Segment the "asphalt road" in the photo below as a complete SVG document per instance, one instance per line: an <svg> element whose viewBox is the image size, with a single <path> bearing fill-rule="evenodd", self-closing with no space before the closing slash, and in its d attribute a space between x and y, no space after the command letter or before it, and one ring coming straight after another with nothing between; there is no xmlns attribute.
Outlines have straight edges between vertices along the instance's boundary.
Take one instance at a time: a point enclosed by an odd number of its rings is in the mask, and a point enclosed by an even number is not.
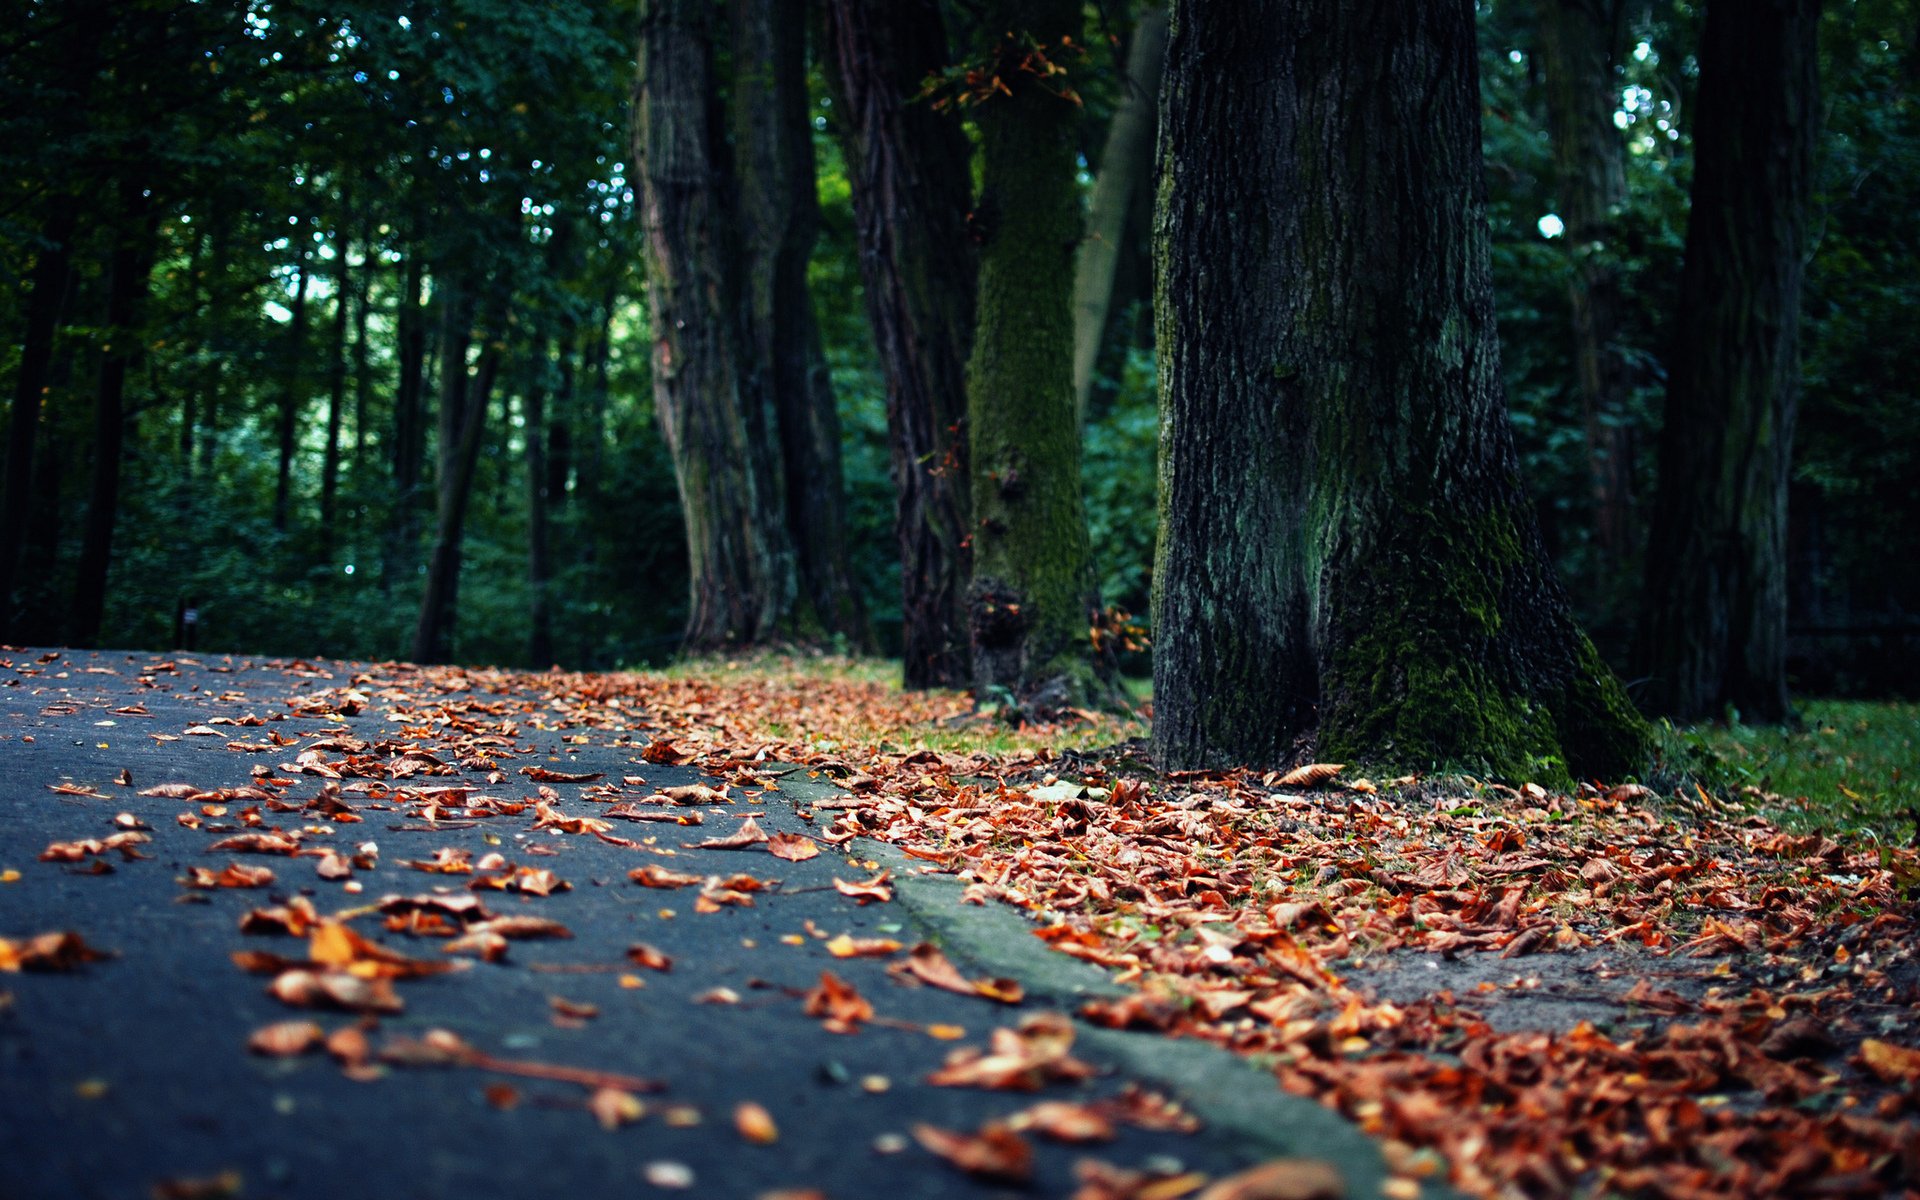
<svg viewBox="0 0 1920 1200"><path fill-rule="evenodd" d="M199 803L137 794L155 783L237 788L262 764L274 772L330 729L370 742L411 742L397 704L377 699L356 716L298 716L287 703L304 691L342 686L360 668L330 661L313 667L202 656L11 650L0 659L0 880L0 938L71 929L114 957L69 972L0 974L0 1197L146 1197L166 1181L207 1180L236 1171L242 1197L626 1197L673 1193L674 1163L692 1176L682 1194L723 1197L811 1187L830 1197L1070 1196L1076 1158L1224 1174L1266 1155L1224 1129L1181 1134L1122 1127L1114 1142L1077 1147L1035 1138L1035 1177L1027 1189L976 1181L904 1138L914 1121L969 1131L1042 1100L1111 1097L1129 1081L1119 1071L1029 1094L927 1085L947 1054L1034 1010L894 982L880 960L833 958L822 935L921 939L911 909L898 903L857 904L832 886L873 872L832 849L806 862L784 862L762 851L685 850L683 843L733 831L750 811L768 833L815 833L784 794L702 809L703 826L621 824L615 834L677 852L671 857L532 826L532 812L429 829L407 811L362 808L362 822L306 834L304 846L378 847L378 866L354 873L362 892L316 874L317 858L208 851L246 802L212 818ZM420 873L398 863L458 848L556 872L572 889L543 897L488 891L482 899L496 915L535 915L565 923L573 939L513 941L506 961L397 984L405 1013L380 1017L375 1037L448 1029L488 1056L636 1075L664 1084L639 1122L604 1131L586 1109L584 1087L463 1067L395 1067L358 1081L323 1053L276 1059L248 1053L249 1034L274 1022L312 1017L329 1031L357 1023L355 1014L288 1008L230 958L243 949L303 957L303 941L239 931L246 911L307 895L322 914L441 887L465 896L468 877ZM496 754L505 779L489 785L483 771L398 781L423 786L464 783L497 798L531 800L536 785L514 772L527 765L646 779L633 793L704 781L693 769L639 762L646 731L573 743L525 718L523 697L488 696L517 727ZM643 861L704 874L745 872L780 883L747 906L696 913L693 892L642 889L626 876ZM111 874L37 859L51 842L111 836L122 812L151 827L144 860L105 855ZM886 1021L834 1034L802 1007L825 969L850 981ZM194 891L178 882L190 869L232 862L275 870L272 887ZM761 1104L778 1127L777 1141L756 1145L734 1128L740 1102ZM433 941L385 933L374 916L351 926L408 956L441 959ZM669 973L634 967L625 954L641 941L673 958ZM605 808L560 783L561 812L584 817ZM265 813L269 826L321 828L314 812ZM185 728L252 715L268 722L189 737ZM320 794L322 779L297 775L285 798L302 803ZM291 744L252 754L227 745L276 735ZM556 1023L555 996L599 1015ZM929 1036L934 1024L963 1027L959 1041ZM732 989L739 1003L700 1002L716 988Z"/></svg>

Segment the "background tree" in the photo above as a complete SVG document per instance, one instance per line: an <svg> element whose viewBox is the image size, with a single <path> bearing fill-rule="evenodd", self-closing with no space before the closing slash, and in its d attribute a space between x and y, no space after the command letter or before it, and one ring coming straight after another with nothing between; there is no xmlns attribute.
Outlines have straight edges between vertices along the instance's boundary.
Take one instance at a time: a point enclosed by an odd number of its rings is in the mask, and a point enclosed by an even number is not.
<svg viewBox="0 0 1920 1200"><path fill-rule="evenodd" d="M1081 223L1073 185L1078 98L1066 82L1067 63L1079 57L1080 6L1070 0L1050 0L1045 4L989 4L982 19L986 59L974 69L989 82L967 84L981 144L981 189L974 218L982 242L976 330L967 372L973 510L973 577L968 593L974 688L981 700L1005 698L1024 708L1042 712L1107 701L1114 671L1088 637L1099 610L1082 488L1079 425L1072 389L1072 259Z"/></svg>
<svg viewBox="0 0 1920 1200"><path fill-rule="evenodd" d="M1155 748L1164 767L1285 763L1311 737L1320 756L1459 766L1514 778L1613 775L1645 766L1646 730L1571 617L1522 488L1500 385L1480 155L1473 10L1469 3L1324 6L1291 0L1249 5L1175 4L1163 109L1156 256L1163 401L1161 537L1155 572Z"/></svg>
<svg viewBox="0 0 1920 1200"><path fill-rule="evenodd" d="M950 65L946 33L935 0L826 0L824 41L840 117L858 256L876 353L885 382L888 444L901 575L901 652L906 687L965 686L972 674L966 629L966 589L970 574L969 531L970 491L965 424L965 361L972 343L976 262L966 224L971 198L969 148L957 118L917 99L923 80Z"/></svg>
<svg viewBox="0 0 1920 1200"><path fill-rule="evenodd" d="M1639 649L1640 701L1652 711L1690 720L1735 708L1748 720L1779 722L1792 716L1786 683L1787 503L1799 387L1798 331L1818 107L1817 0L1765 0L1738 6L1723 1L1709 6L1701 42L1694 187L1673 350Z"/></svg>

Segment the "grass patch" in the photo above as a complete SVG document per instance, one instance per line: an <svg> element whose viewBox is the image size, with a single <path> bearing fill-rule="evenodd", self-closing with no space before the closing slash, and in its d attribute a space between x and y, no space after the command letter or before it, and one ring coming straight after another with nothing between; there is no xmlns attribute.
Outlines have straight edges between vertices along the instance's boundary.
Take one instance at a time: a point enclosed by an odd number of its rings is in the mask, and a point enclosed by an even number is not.
<svg viewBox="0 0 1920 1200"><path fill-rule="evenodd" d="M1763 809L1789 828L1858 834L1891 844L1910 844L1920 838L1920 703L1815 700L1801 702L1802 728L1796 730L1740 725L1709 725L1674 731L1683 751L1701 767L1703 775L1733 790L1752 788L1764 794Z"/></svg>

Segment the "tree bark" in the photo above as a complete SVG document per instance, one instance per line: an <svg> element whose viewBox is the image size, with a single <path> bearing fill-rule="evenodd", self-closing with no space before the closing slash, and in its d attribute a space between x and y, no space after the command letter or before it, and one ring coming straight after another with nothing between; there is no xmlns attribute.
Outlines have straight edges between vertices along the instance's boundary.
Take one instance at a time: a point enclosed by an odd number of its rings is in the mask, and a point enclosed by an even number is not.
<svg viewBox="0 0 1920 1200"><path fill-rule="evenodd" d="M529 665L541 669L555 662L550 592L552 571L549 532L550 493L547 454L548 419L547 412L547 353L544 345L536 346L529 367L529 380L524 397L524 432L526 451L528 519L528 578L529 584L528 649Z"/></svg>
<svg viewBox="0 0 1920 1200"><path fill-rule="evenodd" d="M1622 300L1617 252L1611 244L1616 215L1627 201L1623 140L1612 119L1619 96L1615 70L1624 7L1620 0L1540 0L1538 32L1565 245L1570 258L1569 295L1577 381L1581 399L1595 539L1607 561L1618 570L1633 549L1633 432L1626 420L1632 373L1618 342Z"/></svg>
<svg viewBox="0 0 1920 1200"><path fill-rule="evenodd" d="M301 390L304 378L303 363L305 350L311 251L311 246L305 242L303 231L297 261L297 280L293 297L282 389L278 404L276 425L278 446L276 485L273 510L273 524L276 531L284 532L289 528L292 466L297 446L298 412L302 399Z"/></svg>
<svg viewBox="0 0 1920 1200"><path fill-rule="evenodd" d="M421 239L417 234L406 250L396 324L398 371L394 402L392 449L392 511L387 532L382 577L382 587L390 590L394 582L413 569L419 529L418 520L424 453L424 397L427 332L423 304L424 271Z"/></svg>
<svg viewBox="0 0 1920 1200"><path fill-rule="evenodd" d="M1031 71L1023 69L1022 35L1064 59L1063 40L1081 33L1081 7L1075 0L1020 3L1008 0L990 8L984 27L1003 39L989 53L1008 94L994 96L973 109L981 143L983 186L975 217L984 236L975 340L967 372L974 514L974 577L968 593L974 686L982 702L1004 694L1023 710L1043 713L1111 702L1117 677L1110 657L1097 654L1090 633L1099 606L1082 488L1080 428L1072 388L1072 258L1080 236L1073 137L1080 109Z"/></svg>
<svg viewBox="0 0 1920 1200"><path fill-rule="evenodd" d="M331 564L336 536L337 509L341 458L341 443L345 412L348 371L348 304L352 283L348 260L349 245L343 233L337 235L334 306L329 357L329 384L323 457L320 515L320 534L323 562Z"/></svg>
<svg viewBox="0 0 1920 1200"><path fill-rule="evenodd" d="M1136 196L1147 189L1151 181L1158 94L1165 61L1168 18L1165 8L1156 2L1142 11L1135 24L1125 66L1124 94L1110 121L1086 221L1086 232L1075 259L1073 381L1077 415L1083 423L1115 293L1116 273Z"/></svg>
<svg viewBox="0 0 1920 1200"><path fill-rule="evenodd" d="M778 508L777 447L763 432L752 384L741 376L738 282L731 274L738 243L712 151L719 140L713 127L712 27L705 0L651 0L644 15L636 93L635 158L640 167L640 197L646 231L647 294L653 335L652 377L656 412L674 467L686 532L690 567L688 619L682 645L691 652L758 643L786 632L797 591L793 546Z"/></svg>
<svg viewBox="0 0 1920 1200"><path fill-rule="evenodd" d="M1799 386L1798 324L1818 109L1817 44L1819 0L1718 0L1708 6L1699 58L1701 66L1695 117L1695 174L1660 453L1660 477L1648 553L1647 583L1636 657L1645 707L1681 721L1717 716L1731 706L1747 721L1778 722L1792 719L1785 674L1787 499Z"/></svg>
<svg viewBox="0 0 1920 1200"><path fill-rule="evenodd" d="M1418 5L1389 0L1331 6L1298 0L1222 5L1176 0L1163 105L1156 255L1162 413L1160 539L1155 560L1155 746L1163 768L1286 764L1300 754L1549 781L1638 770L1646 764L1646 729L1571 618L1523 492L1500 380L1481 158L1474 15L1470 0Z"/></svg>
<svg viewBox="0 0 1920 1200"><path fill-rule="evenodd" d="M872 631L848 562L839 421L807 283L808 263L818 232L818 204L805 72L805 6L792 0L734 0L731 117L740 234L747 355L743 375L750 404L756 413L770 405L779 433L784 495L768 498L780 504L795 548L801 591L824 632L839 635L859 651L872 648Z"/></svg>
<svg viewBox="0 0 1920 1200"><path fill-rule="evenodd" d="M52 205L42 230L43 243L30 274L32 288L25 301L26 322L9 416L4 502L0 517L0 629L8 639L14 637L13 589L32 508L35 451L45 393L48 387L55 338L59 330L71 275L72 242L77 223L77 205L65 201Z"/></svg>
<svg viewBox="0 0 1920 1200"><path fill-rule="evenodd" d="M126 418L124 400L127 371L140 352L141 338L137 323L149 283L156 223L150 215L151 201L139 183L129 181L121 184L121 224L109 261L107 328L95 404L92 476L82 547L77 565L71 636L77 646L96 646L102 625L117 514Z"/></svg>
<svg viewBox="0 0 1920 1200"><path fill-rule="evenodd" d="M489 338L474 367L467 364L474 339L475 298L467 287L449 280L447 289L454 293L442 302L441 361L441 393L437 417L438 457L435 534L411 655L417 663L449 662L457 614L465 520L485 424L485 415L501 357L497 341ZM489 329L499 329L504 322L490 319Z"/></svg>
<svg viewBox="0 0 1920 1200"><path fill-rule="evenodd" d="M895 530L902 570L903 680L908 688L965 686L972 678L966 616L966 590L970 573L970 479L967 461L965 365L973 334L976 267L967 222L971 192L968 144L958 122L915 100L922 79L949 64L946 40L936 0L827 0L827 55L844 117L843 136L868 313L886 385L891 472L896 494Z"/></svg>

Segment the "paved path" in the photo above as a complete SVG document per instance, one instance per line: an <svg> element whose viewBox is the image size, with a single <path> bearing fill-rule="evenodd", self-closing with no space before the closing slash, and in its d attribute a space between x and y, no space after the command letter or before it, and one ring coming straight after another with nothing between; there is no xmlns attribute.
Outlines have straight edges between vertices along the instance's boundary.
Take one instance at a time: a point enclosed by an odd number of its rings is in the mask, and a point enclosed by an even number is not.
<svg viewBox="0 0 1920 1200"><path fill-rule="evenodd" d="M0 651L0 888L0 938L71 929L114 956L72 972L0 974L0 1198L145 1197L162 1181L226 1179L209 1193L261 1197L632 1197L691 1177L690 1195L746 1197L808 1187L834 1198L1072 1194L1076 1159L1222 1175L1291 1147L1340 1161L1352 1196L1378 1196L1379 1165L1364 1145L1313 1106L1279 1097L1269 1077L1192 1046L1171 1053L1112 1037L1075 1046L1105 1073L1030 1094L927 1085L948 1054L1040 1008L1069 1006L1075 984L1041 980L1019 1008L891 980L884 961L834 958L825 939L842 934L914 944L936 927L964 972L978 974L997 943L1025 953L1010 913L959 914L950 895L902 870L899 900L861 905L833 887L875 871L835 849L796 863L755 850L686 850L684 843L733 832L748 812L768 834L820 832L796 812L830 790L796 771L775 792L677 811L702 815L701 826L615 822L613 833L649 850L533 826L534 810L430 826L412 809L348 788L358 824L310 811L260 813L266 826L306 831L303 848L377 846L377 864L345 880L321 878L318 858L209 851L252 801L220 805L137 793L156 783L241 788L259 767L293 784L269 790L300 806L322 795L323 777L285 772L304 747L357 738L388 764L405 745L438 745L413 705L370 684L359 713L297 712L298 696L347 686L361 668L153 654ZM231 960L236 950L304 957L303 940L240 932L242 914L305 895L321 915L432 890L480 898L494 914L561 921L571 940L512 940L505 961L396 984L405 1013L381 1016L370 1040L448 1030L486 1057L639 1076L662 1084L639 1121L606 1132L587 1111L585 1086L462 1067L391 1066L355 1080L323 1052L282 1059L248 1053L249 1034L276 1022L314 1018L330 1033L361 1021L355 1014L288 1008ZM1142 1070L1215 1119L1197 1135L1122 1127L1114 1142L1074 1147L1035 1137L1034 1182L1025 1190L974 1180L906 1139L914 1121L967 1132L1045 1099L1088 1101L1118 1095ZM543 730L535 696L470 696L498 733L495 781L484 767L384 781L392 786L463 786L511 804L537 795L521 767L644 777L623 798L713 779L638 759L650 734ZM399 864L457 850L551 871L571 887L543 897L466 889L473 876L426 874ZM745 872L780 885L745 905L697 913L694 888L653 891L627 879L643 863L706 875ZM880 1019L837 1034L802 1009L826 969L870 999ZM110 837L122 812L151 829L136 861L112 853L72 864L37 861L49 843ZM191 890L179 880L233 862L276 872L267 888ZM387 933L372 914L350 926L407 956L443 961L436 941ZM778 1140L756 1145L734 1129L736 1106L750 1100L772 1116ZM603 815L584 783L550 783L565 817ZM633 965L627 949L644 941L673 959L668 973ZM964 1029L957 1041L930 1035L930 1025Z"/></svg>

